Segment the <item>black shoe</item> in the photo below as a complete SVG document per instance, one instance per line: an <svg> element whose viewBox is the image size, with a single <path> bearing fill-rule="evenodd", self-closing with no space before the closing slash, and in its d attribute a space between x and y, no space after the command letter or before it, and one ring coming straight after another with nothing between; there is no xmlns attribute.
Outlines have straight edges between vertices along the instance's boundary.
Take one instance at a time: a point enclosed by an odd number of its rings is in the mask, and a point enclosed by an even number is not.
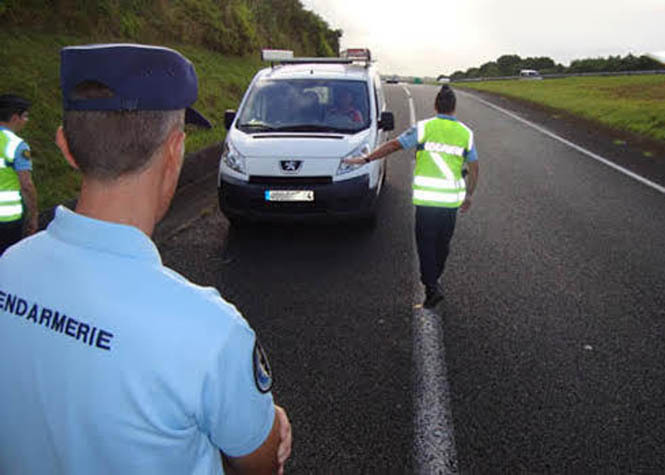
<svg viewBox="0 0 665 475"><path fill-rule="evenodd" d="M444 299L443 293L439 287L429 288L426 289L426 297L423 304L423 308L433 308Z"/></svg>

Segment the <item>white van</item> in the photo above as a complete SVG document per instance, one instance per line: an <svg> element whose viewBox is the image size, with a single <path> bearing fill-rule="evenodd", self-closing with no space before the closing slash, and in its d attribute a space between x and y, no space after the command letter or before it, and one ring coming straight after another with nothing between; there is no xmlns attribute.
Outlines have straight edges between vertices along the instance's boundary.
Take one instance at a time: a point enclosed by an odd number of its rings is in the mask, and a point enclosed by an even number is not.
<svg viewBox="0 0 665 475"><path fill-rule="evenodd" d="M318 216L352 217L374 222L375 208L386 174L385 160L377 160L365 165L350 166L342 163L342 158L366 154L386 140L385 132L394 129L394 115L387 111L379 74L372 65L369 49L346 50L340 58L294 58L292 52L281 50L263 50L262 57L272 65L258 72L249 86L237 111L225 111L225 125L228 130L220 160L218 186L220 208L231 222L247 219Z"/></svg>
<svg viewBox="0 0 665 475"><path fill-rule="evenodd" d="M537 70L526 69L522 69L519 74L520 79L542 80L542 76L540 74Z"/></svg>

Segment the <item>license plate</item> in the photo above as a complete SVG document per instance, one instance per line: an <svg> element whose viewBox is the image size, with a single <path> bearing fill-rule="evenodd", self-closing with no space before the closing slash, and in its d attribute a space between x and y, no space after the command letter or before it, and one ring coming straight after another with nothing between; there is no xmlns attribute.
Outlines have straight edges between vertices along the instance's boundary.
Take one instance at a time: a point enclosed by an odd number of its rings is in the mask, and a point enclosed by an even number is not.
<svg viewBox="0 0 665 475"><path fill-rule="evenodd" d="M265 190L265 200L268 201L293 202L310 202L314 201L314 190Z"/></svg>

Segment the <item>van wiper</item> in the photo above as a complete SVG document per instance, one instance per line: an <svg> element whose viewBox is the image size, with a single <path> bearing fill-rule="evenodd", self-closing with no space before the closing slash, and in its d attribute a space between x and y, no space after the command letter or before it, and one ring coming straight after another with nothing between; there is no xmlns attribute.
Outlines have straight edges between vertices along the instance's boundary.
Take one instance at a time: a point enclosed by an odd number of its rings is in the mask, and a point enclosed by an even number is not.
<svg viewBox="0 0 665 475"><path fill-rule="evenodd" d="M355 130L348 129L344 128L338 128L329 126L308 124L303 124L299 125L292 125L274 128L275 131L286 132L322 132L341 133L345 133L354 132Z"/></svg>

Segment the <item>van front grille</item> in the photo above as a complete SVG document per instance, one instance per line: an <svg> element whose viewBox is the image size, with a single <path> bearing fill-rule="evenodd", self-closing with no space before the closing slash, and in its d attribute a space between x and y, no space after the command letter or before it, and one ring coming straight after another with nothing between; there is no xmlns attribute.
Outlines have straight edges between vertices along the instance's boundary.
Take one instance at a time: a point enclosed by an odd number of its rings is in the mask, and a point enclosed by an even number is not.
<svg viewBox="0 0 665 475"><path fill-rule="evenodd" d="M313 185L332 184L332 177L328 176L295 177L291 176L275 177L277 176L250 176L249 181L250 184L275 185L297 185L295 186Z"/></svg>

